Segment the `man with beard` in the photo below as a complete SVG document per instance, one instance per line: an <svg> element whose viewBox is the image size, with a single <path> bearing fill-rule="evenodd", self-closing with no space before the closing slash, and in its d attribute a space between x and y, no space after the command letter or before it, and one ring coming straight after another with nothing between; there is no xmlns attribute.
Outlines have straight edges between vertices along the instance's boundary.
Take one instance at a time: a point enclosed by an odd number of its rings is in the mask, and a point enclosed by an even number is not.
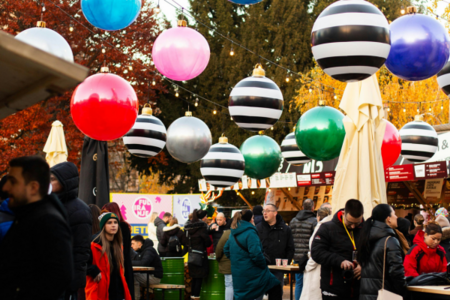
<svg viewBox="0 0 450 300"><path fill-rule="evenodd" d="M364 210L362 203L358 200L351 199L346 202L345 209L339 210L334 216L332 221L324 223L317 232L312 243L311 254L314 261L321 265L321 284L322 296L324 300L355 300L359 299L359 292L361 271L361 267L356 261L356 246L358 242L360 230L362 226Z"/></svg>
<svg viewBox="0 0 450 300"><path fill-rule="evenodd" d="M50 170L48 164L43 158L35 156L15 158L9 162L9 170L7 181L3 187L3 191L7 192L10 199L9 206L15 215L14 221L0 246L0 299L30 299L55 300L68 288L73 276L73 265L71 235L66 212L60 201L54 194L48 195L50 183Z"/></svg>

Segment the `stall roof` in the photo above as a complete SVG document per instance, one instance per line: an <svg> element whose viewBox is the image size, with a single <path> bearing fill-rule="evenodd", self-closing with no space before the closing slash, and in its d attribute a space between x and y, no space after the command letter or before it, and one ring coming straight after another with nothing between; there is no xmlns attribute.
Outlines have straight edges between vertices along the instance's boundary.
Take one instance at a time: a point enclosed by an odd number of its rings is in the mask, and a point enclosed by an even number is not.
<svg viewBox="0 0 450 300"><path fill-rule="evenodd" d="M13 35L0 31L0 120L50 97L62 93L67 90L74 87L81 82L87 77L89 70L81 65L69 62L15 39Z"/></svg>

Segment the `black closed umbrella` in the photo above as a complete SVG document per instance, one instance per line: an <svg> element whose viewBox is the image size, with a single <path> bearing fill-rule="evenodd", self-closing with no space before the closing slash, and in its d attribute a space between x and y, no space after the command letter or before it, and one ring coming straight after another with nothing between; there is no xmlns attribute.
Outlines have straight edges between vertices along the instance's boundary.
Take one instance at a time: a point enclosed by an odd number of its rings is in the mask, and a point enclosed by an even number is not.
<svg viewBox="0 0 450 300"><path fill-rule="evenodd" d="M84 139L82 154L79 190L79 198L88 204L95 204L101 208L106 204L110 202L109 189L109 171L107 142L94 140L86 136Z"/></svg>

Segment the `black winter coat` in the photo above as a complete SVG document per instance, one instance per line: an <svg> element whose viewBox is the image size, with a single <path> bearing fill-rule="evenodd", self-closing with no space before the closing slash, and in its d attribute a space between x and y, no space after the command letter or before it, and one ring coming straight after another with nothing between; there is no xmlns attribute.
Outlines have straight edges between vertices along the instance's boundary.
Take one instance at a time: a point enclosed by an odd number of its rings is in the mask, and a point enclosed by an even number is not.
<svg viewBox="0 0 450 300"><path fill-rule="evenodd" d="M393 229L384 223L375 220L371 229L369 238L371 251L368 263L362 266L360 294L360 300L376 300L378 296L378 291L382 288L384 253L384 249L386 238L390 237L387 243L386 251L385 280L384 288L389 291L402 296L406 290L405 274L403 264L403 252L400 244Z"/></svg>
<svg viewBox="0 0 450 300"><path fill-rule="evenodd" d="M177 223L174 225L169 227L165 227L163 230L163 234L161 242L160 242L164 248L164 255L167 257L182 257L187 253L188 249L188 240L185 233L180 227ZM169 249L168 243L171 236L173 236L175 235L177 236L179 240L181 245L184 246L180 250L180 252L171 252Z"/></svg>
<svg viewBox="0 0 450 300"><path fill-rule="evenodd" d="M309 245L309 241L312 235L317 224L317 219L314 212L310 211L302 210L297 215L290 223L290 227L292 232L295 250L294 256L294 260L299 262L299 265L303 264L304 262L308 260Z"/></svg>
<svg viewBox="0 0 450 300"><path fill-rule="evenodd" d="M231 221L232 220L227 220L226 224L219 227L218 231L214 230L216 229L211 229L212 225L215 224L217 225L217 223L212 223L208 228L207 233L212 236L213 241L214 251L215 251L217 245L224 231L230 229Z"/></svg>
<svg viewBox="0 0 450 300"><path fill-rule="evenodd" d="M270 257L271 264L276 264L276 258L289 259L289 264L294 255L294 246L293 237L290 229L285 223L283 219L280 215L276 215L276 224L271 228L267 222L263 219L256 227L260 239L263 246L264 253Z"/></svg>
<svg viewBox="0 0 450 300"><path fill-rule="evenodd" d="M185 226L186 236L188 240L189 250L193 249L195 250L204 252L203 266L199 267L188 263L189 275L193 278L204 278L208 277L209 271L208 258L206 252L207 248L211 246L212 242L207 232L207 226L205 222L201 221L195 222L193 223L188 221Z"/></svg>
<svg viewBox="0 0 450 300"><path fill-rule="evenodd" d="M131 259L131 232L129 226L126 222L120 222L120 226L122 234L123 243L124 265L124 274L128 287L131 296L133 300L134 300L134 276Z"/></svg>
<svg viewBox="0 0 450 300"><path fill-rule="evenodd" d="M359 296L360 280L348 281L344 284L343 273L341 267L341 263L345 260L352 261L353 255L353 245L342 223L344 210L342 209L336 213L330 222L323 223L317 232L312 243L311 254L314 261L321 265L321 291L331 293L346 299L353 298L357 299ZM356 244L358 244L362 224L354 229L353 232Z"/></svg>
<svg viewBox="0 0 450 300"><path fill-rule="evenodd" d="M154 246L153 241L147 238L144 242L143 246L137 251L130 249L131 253L132 265L135 266L140 266L155 267L154 276L161 279L163 276L163 269L160 257L156 251L153 246Z"/></svg>
<svg viewBox="0 0 450 300"><path fill-rule="evenodd" d="M254 215L254 222L256 227L259 223L261 223L263 219L263 216L261 215Z"/></svg>
<svg viewBox="0 0 450 300"><path fill-rule="evenodd" d="M72 233L74 268L74 278L68 290L71 293L75 292L80 288L84 288L86 284L86 273L87 263L90 253L90 240L92 229L92 216L90 208L81 200L77 198L78 192L78 187L79 179L77 166L70 162L63 162L52 167L51 172L59 181L63 188L62 192L57 194L68 214L70 228Z"/></svg>
<svg viewBox="0 0 450 300"><path fill-rule="evenodd" d="M155 227L157 228L156 231L157 238L159 243L158 244L158 249L159 254L164 255L164 247L161 245L160 245L163 234L163 230L166 226L168 224L164 222L161 218L157 217L154 222Z"/></svg>
<svg viewBox="0 0 450 300"><path fill-rule="evenodd" d="M15 220L0 246L0 299L14 299L53 300L58 298L69 286L73 278L73 264L71 234L66 212L56 195L52 194L39 201L14 209Z"/></svg>
<svg viewBox="0 0 450 300"><path fill-rule="evenodd" d="M444 227L446 228L442 228L443 233L442 235L442 239L440 245L441 246L444 248L446 254L447 262L450 262L450 227Z"/></svg>

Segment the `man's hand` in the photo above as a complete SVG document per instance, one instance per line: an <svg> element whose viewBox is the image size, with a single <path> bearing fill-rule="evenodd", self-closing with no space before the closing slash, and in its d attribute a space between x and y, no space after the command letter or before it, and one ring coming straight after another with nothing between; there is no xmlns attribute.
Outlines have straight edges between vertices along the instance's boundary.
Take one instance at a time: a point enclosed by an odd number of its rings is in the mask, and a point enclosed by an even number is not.
<svg viewBox="0 0 450 300"><path fill-rule="evenodd" d="M211 229L214 230L218 227L218 225L214 223L214 224L211 225Z"/></svg>
<svg viewBox="0 0 450 300"><path fill-rule="evenodd" d="M95 282L99 282L101 279L102 277L100 272L94 279Z"/></svg>
<svg viewBox="0 0 450 300"><path fill-rule="evenodd" d="M357 266L354 270L354 278L358 280L362 279L361 278L361 265L359 264L357 264Z"/></svg>
<svg viewBox="0 0 450 300"><path fill-rule="evenodd" d="M347 260L344 260L341 264L341 268L346 270L350 270L353 269L353 263Z"/></svg>

